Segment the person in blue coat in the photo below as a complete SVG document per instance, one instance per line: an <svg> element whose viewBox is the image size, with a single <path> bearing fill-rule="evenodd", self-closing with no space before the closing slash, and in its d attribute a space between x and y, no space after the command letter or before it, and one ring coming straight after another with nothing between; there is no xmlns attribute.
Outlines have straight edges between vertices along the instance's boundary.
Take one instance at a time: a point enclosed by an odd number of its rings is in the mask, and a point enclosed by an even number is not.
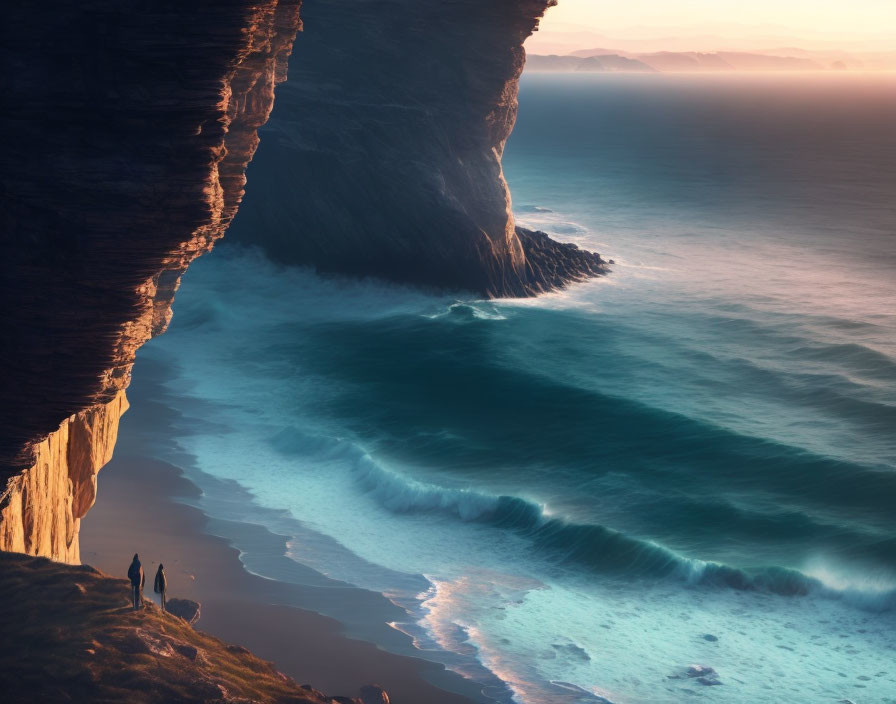
<svg viewBox="0 0 896 704"><path fill-rule="evenodd" d="M133 606L134 610L138 610L142 606L143 598L143 590L145 582L145 577L142 566L139 560L138 554L135 554L127 574L132 586L133 602Z"/></svg>

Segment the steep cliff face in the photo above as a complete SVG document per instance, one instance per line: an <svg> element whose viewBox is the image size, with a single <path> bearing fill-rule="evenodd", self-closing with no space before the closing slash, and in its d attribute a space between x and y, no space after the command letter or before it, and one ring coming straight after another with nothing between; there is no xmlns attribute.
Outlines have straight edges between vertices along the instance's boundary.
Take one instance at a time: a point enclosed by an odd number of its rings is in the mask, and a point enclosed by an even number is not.
<svg viewBox="0 0 896 704"><path fill-rule="evenodd" d="M299 24L299 0L108 1L88 0L37 9L27 3L5 10L1 51L7 107L2 116L2 250L5 259L0 280L4 328L0 341L0 430L0 548L78 562L77 524L94 502L97 471L111 456L135 352L146 340L165 329L180 276L194 258L209 250L230 224L242 197L246 167L258 144L257 131L271 112L274 86L285 79L287 61Z"/></svg>
<svg viewBox="0 0 896 704"><path fill-rule="evenodd" d="M0 544L4 550L49 556L64 562L75 563L79 561L78 529L80 521L95 502L96 494L96 474L111 458L115 443L119 417L128 407L123 389L110 403L91 407L69 418L54 432L34 446L32 464L25 470L8 479L4 494L4 503L0 512Z"/></svg>
<svg viewBox="0 0 896 704"><path fill-rule="evenodd" d="M435 287L472 290L489 296L527 296L603 271L601 258L515 228L501 165L502 150L516 118L518 79L525 61L523 44L553 0L381 0L307 0L302 13L306 31L297 39L289 79L278 92L278 110L263 131L264 141L250 172L250 193L227 239L262 245L271 256L287 263L315 265L319 270L380 277Z"/></svg>
<svg viewBox="0 0 896 704"><path fill-rule="evenodd" d="M0 548L78 562L78 523L95 500L97 472L111 455L136 349L168 325L172 300L185 267L224 234L240 205L248 165L272 106L274 86L286 79L286 65L299 24L299 0L86 0L78 3L20 4L5 11L0 37L6 108L0 117L0 216L2 334L0 349ZM498 295L529 295L604 271L600 257L514 226L500 157L516 116L517 81L524 62L522 44L552 0L308 0L308 34L297 45L290 80L277 95L282 106L253 177L252 211L241 217L240 239L262 243L277 259L337 271Z"/></svg>

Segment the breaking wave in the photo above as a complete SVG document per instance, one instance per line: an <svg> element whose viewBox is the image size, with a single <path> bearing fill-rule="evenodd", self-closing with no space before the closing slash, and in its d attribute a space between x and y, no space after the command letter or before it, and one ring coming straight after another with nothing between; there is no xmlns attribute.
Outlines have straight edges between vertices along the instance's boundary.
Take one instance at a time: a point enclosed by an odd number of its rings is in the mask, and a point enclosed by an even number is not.
<svg viewBox="0 0 896 704"><path fill-rule="evenodd" d="M519 497L490 495L465 489L442 487L408 478L384 468L367 454L360 454L355 464L356 477L365 491L381 505L395 513L436 512L468 522L477 522L513 532L531 541L533 549L553 565L583 568L607 576L648 579L675 579L687 584L771 593L783 596L802 596L815 595L846 600L853 605L871 611L887 611L896 607L896 585L876 585L868 589L852 586L840 587L792 568L774 566L752 570L686 557L656 543L639 539L600 525L576 524L547 514L543 506Z"/></svg>

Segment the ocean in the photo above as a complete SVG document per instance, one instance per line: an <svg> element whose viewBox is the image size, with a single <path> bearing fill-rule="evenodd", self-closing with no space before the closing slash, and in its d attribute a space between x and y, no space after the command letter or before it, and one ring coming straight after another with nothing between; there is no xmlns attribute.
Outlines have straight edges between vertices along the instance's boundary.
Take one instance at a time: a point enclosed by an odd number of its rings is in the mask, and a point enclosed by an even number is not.
<svg viewBox="0 0 896 704"><path fill-rule="evenodd" d="M393 627L412 636L417 651L479 682L492 701L526 704L712 702L896 702L896 128L896 77L867 75L685 76L536 74L522 78L519 119L503 160L518 221L614 259L610 275L535 299L486 301L463 295L439 295L376 281L346 280L273 264L257 251L224 244L192 266L178 294L170 330L141 349L137 365L164 365L171 374L167 392L184 419L174 446L159 446L161 459L190 457L188 477L205 491L198 504L208 513L264 525L290 537L288 556L329 576L386 595L407 612ZM264 559L246 567L268 577ZM351 615L330 611L352 631Z"/></svg>

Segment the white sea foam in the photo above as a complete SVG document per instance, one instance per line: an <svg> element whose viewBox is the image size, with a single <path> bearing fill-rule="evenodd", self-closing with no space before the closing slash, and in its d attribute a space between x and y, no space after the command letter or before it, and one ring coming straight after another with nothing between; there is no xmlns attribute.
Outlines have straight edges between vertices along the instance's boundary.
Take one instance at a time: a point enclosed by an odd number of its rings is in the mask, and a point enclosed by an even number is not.
<svg viewBox="0 0 896 704"><path fill-rule="evenodd" d="M497 305L484 302L484 301L473 303L460 301L456 301L443 310L433 313L427 313L422 316L433 320L442 319L448 319L459 322L463 322L471 319L478 320L506 320L507 316L501 313Z"/></svg>
<svg viewBox="0 0 896 704"><path fill-rule="evenodd" d="M526 213L520 222L557 231L618 261L612 275L536 299L498 302L464 301L371 282L355 282L274 266L255 253L215 253L192 267L176 300L173 328L140 353L172 363L182 375L169 386L184 417L182 444L201 470L249 489L257 504L291 513L289 555L330 575L389 595L408 612L407 622L394 623L425 649L441 645L445 663L522 704L555 704L591 696L621 704L676 704L692 698L718 704L887 700L896 689L892 580L878 569L892 532L886 480L896 449L883 421L896 403L890 365L896 354L893 278L886 249L868 256L846 229L831 226L819 247L814 238L828 223L803 210L778 223L753 201L743 212L683 212L663 187L634 205L626 180L574 174L581 181L550 189L564 169L539 170L524 201L546 204L553 213ZM709 688L676 677L691 662L715 668L723 685ZM707 530L687 532L682 518L704 511ZM813 540L831 545L814 563L802 559ZM720 437L748 449L733 455L721 448ZM638 446L616 444L625 433L641 433ZM818 490L836 485L842 496L826 501ZM870 222L889 207L881 204L860 219ZM593 187L594 204L581 199L583 186ZM552 403L554 391L577 408ZM869 548L864 563L849 548ZM506 164L513 180L512 143ZM760 210L771 219L755 227Z"/></svg>
<svg viewBox="0 0 896 704"><path fill-rule="evenodd" d="M703 695L712 702L776 702L796 688L816 700L856 693L839 685L839 672L872 677L865 690L879 693L894 684L883 656L893 644L890 628L875 625L870 613L842 606L843 599L792 598L700 585L711 563L681 558L681 578L663 583L638 582L625 588L615 581L564 578L552 571L550 555L533 553L531 531L564 515L547 515L537 501L529 504L531 523L518 533L488 521L500 506L500 493L462 486L460 480L436 482L420 468L391 462L316 411L333 393L332 381L265 355L272 344L302 344L304 327L284 335L283 326L294 325L297 300L312 311L309 326L334 320L369 320L443 314L458 302L421 297L410 305L401 295L365 284L362 298L375 300L374 310L352 309L334 281L322 281L318 292L311 274L284 273L290 279L274 283L280 273L262 260L229 261L201 300L219 297L236 275L263 277L269 289L255 298L250 288L229 298L239 305L218 307L204 322L186 295L182 307L195 324L177 328L149 346L180 353L183 378L171 385L188 417L196 411L190 398L202 399L200 426L182 442L205 472L243 484L263 506L289 509L310 531L290 542L290 555L331 575L387 594L409 611L409 622L394 624L414 636L420 648L442 647L454 654L445 664L500 691L492 675L507 681L517 702L528 704L609 700L618 703L681 702L681 683L665 678L695 659L716 668L725 685ZM399 574L425 573L435 586L431 595L409 593ZM818 571L809 574L848 596L860 584L832 581ZM844 649L840 634L849 634L856 647ZM715 645L701 639L704 632L720 637ZM773 692L761 689L770 679L777 684ZM807 662L814 674L807 686ZM547 358L537 363L548 374Z"/></svg>

